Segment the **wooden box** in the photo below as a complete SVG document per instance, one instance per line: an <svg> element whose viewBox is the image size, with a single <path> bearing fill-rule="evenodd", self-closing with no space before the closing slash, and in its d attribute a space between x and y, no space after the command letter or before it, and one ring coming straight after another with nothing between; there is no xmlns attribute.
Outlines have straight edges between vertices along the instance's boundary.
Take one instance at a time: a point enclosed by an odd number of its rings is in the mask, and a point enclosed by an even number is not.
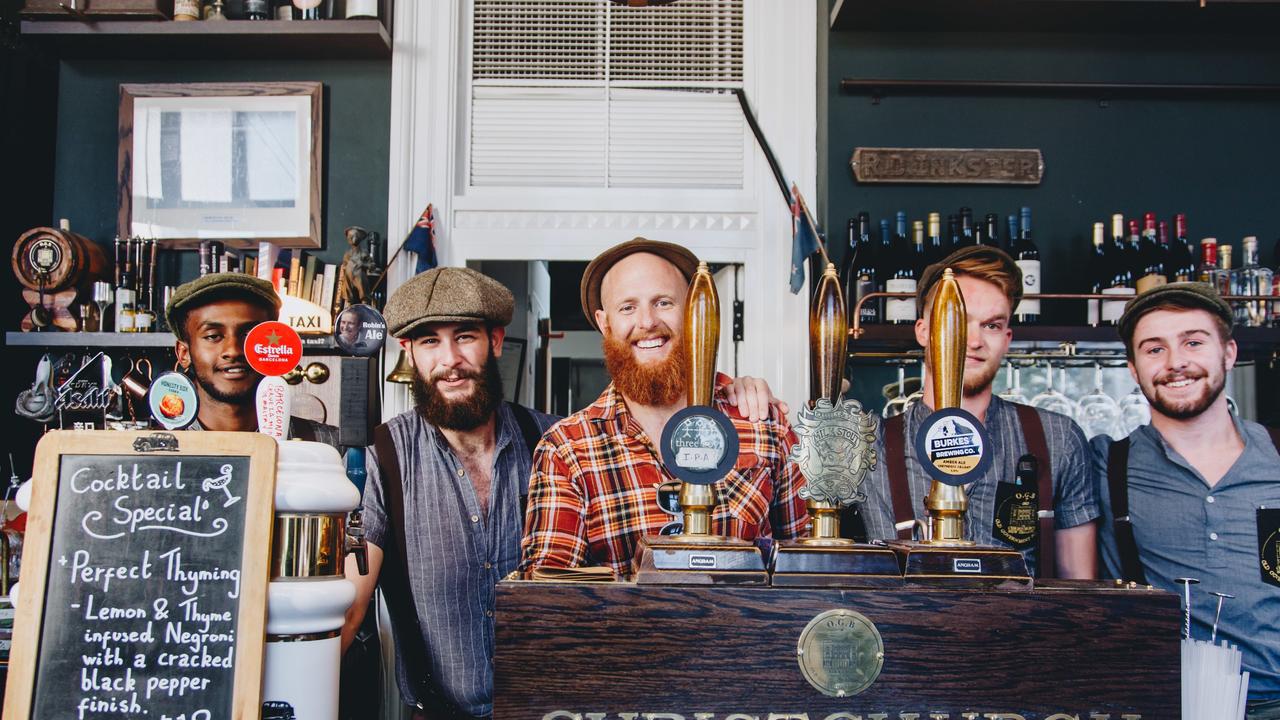
<svg viewBox="0 0 1280 720"><path fill-rule="evenodd" d="M26 0L20 13L23 19L31 19L52 20L56 19L77 20L142 20L146 19L169 20L173 15L173 0Z"/></svg>

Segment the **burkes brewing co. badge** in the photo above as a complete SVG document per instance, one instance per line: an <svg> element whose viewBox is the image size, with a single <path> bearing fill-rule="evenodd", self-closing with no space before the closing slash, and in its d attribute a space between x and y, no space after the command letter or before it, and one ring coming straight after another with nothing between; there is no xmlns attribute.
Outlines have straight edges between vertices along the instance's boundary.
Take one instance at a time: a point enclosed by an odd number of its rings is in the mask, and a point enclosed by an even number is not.
<svg viewBox="0 0 1280 720"><path fill-rule="evenodd" d="M989 437L983 425L975 416L960 408L946 408L934 412L925 419L915 434L914 443L917 458L927 473L934 479L945 484L958 486L974 481L984 473L992 461Z"/></svg>
<svg viewBox="0 0 1280 720"><path fill-rule="evenodd" d="M790 460L798 466L807 483L799 492L802 498L844 506L866 500L866 494L860 489L867 473L875 467L877 460L874 441L879 418L864 411L856 400L844 400L835 406L826 398L819 398L812 409L805 407L800 410L794 430L800 440L791 450Z"/></svg>

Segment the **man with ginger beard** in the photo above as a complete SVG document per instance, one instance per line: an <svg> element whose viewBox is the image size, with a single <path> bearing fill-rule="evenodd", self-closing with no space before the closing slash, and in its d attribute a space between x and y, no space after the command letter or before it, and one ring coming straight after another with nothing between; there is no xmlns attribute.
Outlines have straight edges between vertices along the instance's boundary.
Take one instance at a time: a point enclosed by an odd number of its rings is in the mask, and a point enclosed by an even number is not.
<svg viewBox="0 0 1280 720"><path fill-rule="evenodd" d="M988 245L963 248L923 271L916 293L921 315L915 326L916 342L928 348L931 309L944 269L952 268L959 285L967 313L967 339L961 406L984 423L990 435L993 461L985 474L966 486L969 503L964 538L985 545L1003 545L1020 549L1034 574L1075 578L1096 578L1096 519L1099 515L1084 435L1071 418L1049 411L1008 402L992 394L992 384L1012 340L1011 317L1022 296L1022 273L1007 253ZM877 457L882 458L862 486L869 498L860 508L869 539L911 539L912 522L928 517L923 503L932 482L916 458L913 440L918 428L933 411L932 371L924 380L923 401L909 405L905 412L882 424L877 440ZM999 512L1014 503L996 503L1001 484L1016 478L1018 462L1030 455L1040 471L1037 491L1053 498L1053 524L1045 523L1030 536L1014 535L1012 540L1000 533L1008 519ZM1041 553L1054 555L1055 563L1040 563Z"/></svg>
<svg viewBox="0 0 1280 720"><path fill-rule="evenodd" d="M1102 435L1092 442L1103 515L1099 540L1107 575L1182 593L1177 578L1192 577L1201 581L1191 594L1192 637L1207 641L1212 632L1241 649L1243 669L1250 672L1247 717L1252 720L1280 719L1280 641L1275 634L1275 619L1280 611L1280 572L1277 568L1280 497L1280 432L1232 415L1222 390L1237 356L1231 307L1206 283L1174 283L1151 289L1129 302L1119 324L1130 371L1151 406L1151 423L1114 442ZM1219 619L1214 592L1235 595L1223 603Z"/></svg>
<svg viewBox="0 0 1280 720"><path fill-rule="evenodd" d="M659 486L674 479L663 466L657 445L667 421L686 404L687 371L682 350L684 309L689 282L699 262L685 247L639 238L608 249L589 264L580 286L584 314L602 333L606 365L613 382L592 405L554 425L535 451L521 569L606 566L619 576L629 574L636 545L643 536L674 531L675 517L659 504ZM769 408L767 387L758 382L748 387L719 375L714 403L730 417L740 440L740 454L732 472L713 486L718 501L712 512L712 533L748 540L763 538L792 539L801 534L807 525L805 502L797 493L804 483L796 467L785 460L794 440L784 422L786 408Z"/></svg>
<svg viewBox="0 0 1280 720"><path fill-rule="evenodd" d="M514 304L512 293L500 283L468 268L442 267L415 276L392 295L384 309L388 327L416 368L411 389L415 407L375 429L362 510L368 547L368 575L359 575L353 556L348 558L346 575L358 588L342 631L344 652L361 623L376 583L381 588L392 618L400 694L418 717L458 719L489 716L492 706L493 613L496 581L516 569L532 450L554 418L505 401L497 362Z"/></svg>

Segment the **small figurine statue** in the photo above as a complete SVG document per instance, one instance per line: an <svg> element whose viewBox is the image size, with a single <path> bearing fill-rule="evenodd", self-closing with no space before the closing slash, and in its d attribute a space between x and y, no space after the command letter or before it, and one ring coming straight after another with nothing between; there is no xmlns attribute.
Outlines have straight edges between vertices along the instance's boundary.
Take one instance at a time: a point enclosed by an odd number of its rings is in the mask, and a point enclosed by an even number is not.
<svg viewBox="0 0 1280 720"><path fill-rule="evenodd" d="M335 303L335 310L340 311L350 305L368 302L371 278L377 276L379 269L376 261L367 249L362 248L361 244L368 240L373 243L378 233L356 226L345 228L345 236L350 248L344 255L341 264Z"/></svg>

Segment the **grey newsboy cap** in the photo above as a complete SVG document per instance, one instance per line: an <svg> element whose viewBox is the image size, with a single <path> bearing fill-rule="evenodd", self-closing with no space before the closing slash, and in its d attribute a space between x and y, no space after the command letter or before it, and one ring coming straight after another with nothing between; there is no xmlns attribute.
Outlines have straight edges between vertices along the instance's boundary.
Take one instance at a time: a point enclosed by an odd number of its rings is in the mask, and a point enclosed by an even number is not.
<svg viewBox="0 0 1280 720"><path fill-rule="evenodd" d="M1118 324L1119 332L1127 347L1132 344L1132 337L1139 319L1149 312L1160 307L1171 306L1190 309L1201 309L1219 317L1229 330L1234 327L1234 319L1231 307L1219 294L1216 288L1208 283L1198 282L1176 282L1156 286L1137 296L1128 302Z"/></svg>
<svg viewBox="0 0 1280 720"><path fill-rule="evenodd" d="M257 302L274 308L274 313L278 315L282 302L275 289L269 281L238 272L209 273L177 287L165 309L166 322L181 339L185 329L183 323L187 312L216 300L229 299L244 299Z"/></svg>
<svg viewBox="0 0 1280 720"><path fill-rule="evenodd" d="M387 302L384 314L390 333L397 338L410 337L415 330L428 323L451 322L481 322L491 326L505 326L511 321L514 305L514 296L504 285L481 273L467 268L453 267L439 267L424 272L412 278L393 293Z"/></svg>

